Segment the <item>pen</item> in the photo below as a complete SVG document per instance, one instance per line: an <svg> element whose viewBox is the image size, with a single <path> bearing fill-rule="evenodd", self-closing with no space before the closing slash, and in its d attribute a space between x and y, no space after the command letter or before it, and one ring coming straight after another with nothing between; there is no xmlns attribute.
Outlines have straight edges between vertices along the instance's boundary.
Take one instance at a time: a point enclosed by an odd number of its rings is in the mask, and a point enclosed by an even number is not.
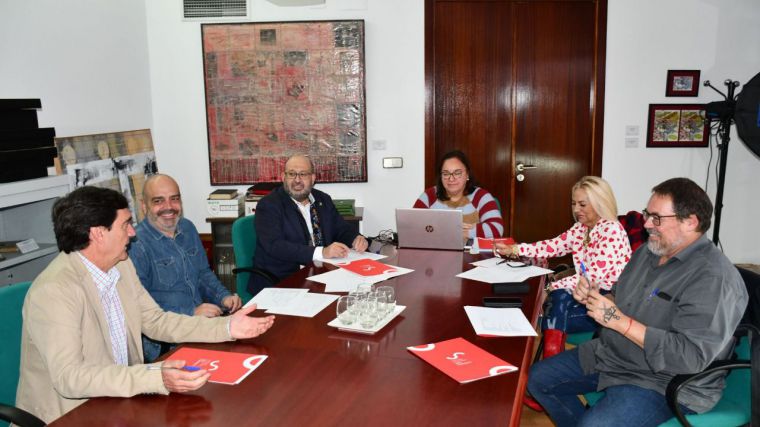
<svg viewBox="0 0 760 427"><path fill-rule="evenodd" d="M589 283L590 286L591 282L591 281L588 275L588 270L582 260L580 263L581 274Z"/></svg>
<svg viewBox="0 0 760 427"><path fill-rule="evenodd" d="M659 288L654 288L650 295L649 294L648 300L651 300L654 296L658 295L659 291Z"/></svg>
<svg viewBox="0 0 760 427"><path fill-rule="evenodd" d="M178 369L190 372L192 372L200 370L201 368L197 366L188 365L180 368L170 367L165 367L161 365L149 365L148 367L147 365L147 370L163 370Z"/></svg>

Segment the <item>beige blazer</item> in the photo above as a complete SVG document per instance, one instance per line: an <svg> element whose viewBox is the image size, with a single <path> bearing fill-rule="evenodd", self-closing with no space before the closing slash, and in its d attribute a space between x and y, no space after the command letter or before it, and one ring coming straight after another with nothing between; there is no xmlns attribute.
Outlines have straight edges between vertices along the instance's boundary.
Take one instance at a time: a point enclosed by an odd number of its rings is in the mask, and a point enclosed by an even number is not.
<svg viewBox="0 0 760 427"><path fill-rule="evenodd" d="M147 370L143 362L141 333L159 341L170 342L218 342L231 340L228 329L228 318L191 317L162 311L140 283L131 260L120 262L117 266L121 274L117 287L125 315L129 366L116 365L113 357L109 328L95 283L77 253L65 254L61 252L35 280L29 290L24 302L20 373L16 405L49 423L92 397L103 396L127 397L145 393L169 394L163 383L160 370Z"/></svg>

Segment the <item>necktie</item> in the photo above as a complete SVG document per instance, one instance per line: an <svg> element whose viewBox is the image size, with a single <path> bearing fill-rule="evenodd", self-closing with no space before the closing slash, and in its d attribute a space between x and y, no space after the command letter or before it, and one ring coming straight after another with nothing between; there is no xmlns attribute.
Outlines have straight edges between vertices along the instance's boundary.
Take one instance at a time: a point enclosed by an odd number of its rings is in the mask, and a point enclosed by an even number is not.
<svg viewBox="0 0 760 427"><path fill-rule="evenodd" d="M312 225L314 245L315 247L320 246L324 246L324 242L321 227L320 229L319 219L316 208L315 203L312 203L310 207L310 213Z"/></svg>

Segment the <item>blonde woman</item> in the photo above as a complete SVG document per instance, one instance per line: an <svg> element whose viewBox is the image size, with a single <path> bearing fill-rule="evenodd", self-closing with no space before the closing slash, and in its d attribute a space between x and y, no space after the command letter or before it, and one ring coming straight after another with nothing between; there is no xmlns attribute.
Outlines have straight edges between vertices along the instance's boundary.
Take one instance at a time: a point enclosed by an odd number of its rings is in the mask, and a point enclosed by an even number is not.
<svg viewBox="0 0 760 427"><path fill-rule="evenodd" d="M584 275L604 293L608 293L630 259L631 249L626 232L617 219L617 204L609 184L601 178L593 176L584 176L572 188L572 212L576 222L569 230L552 239L531 243L523 243L511 245L497 244L495 250L501 256L558 257L571 253L575 267L575 273L548 284L549 298L542 325L543 344L543 359L563 351L567 333L594 331L598 325L587 313L586 307L573 300L572 291L576 286L580 277ZM527 398L526 404L534 409L541 409L536 405Z"/></svg>

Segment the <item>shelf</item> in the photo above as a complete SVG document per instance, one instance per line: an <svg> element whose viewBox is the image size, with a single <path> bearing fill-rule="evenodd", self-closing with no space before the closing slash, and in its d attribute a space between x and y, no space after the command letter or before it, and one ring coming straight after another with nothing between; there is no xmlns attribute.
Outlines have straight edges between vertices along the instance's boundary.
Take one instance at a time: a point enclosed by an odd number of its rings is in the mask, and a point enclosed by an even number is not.
<svg viewBox="0 0 760 427"><path fill-rule="evenodd" d="M63 196L69 192L70 188L70 176L65 175L47 177L1 184L0 187L0 209L20 205Z"/></svg>
<svg viewBox="0 0 760 427"><path fill-rule="evenodd" d="M0 261L0 270L8 268L51 254L57 253L58 249L56 244L51 244L39 243L40 249L24 254L19 252L11 253L3 253L6 259Z"/></svg>

